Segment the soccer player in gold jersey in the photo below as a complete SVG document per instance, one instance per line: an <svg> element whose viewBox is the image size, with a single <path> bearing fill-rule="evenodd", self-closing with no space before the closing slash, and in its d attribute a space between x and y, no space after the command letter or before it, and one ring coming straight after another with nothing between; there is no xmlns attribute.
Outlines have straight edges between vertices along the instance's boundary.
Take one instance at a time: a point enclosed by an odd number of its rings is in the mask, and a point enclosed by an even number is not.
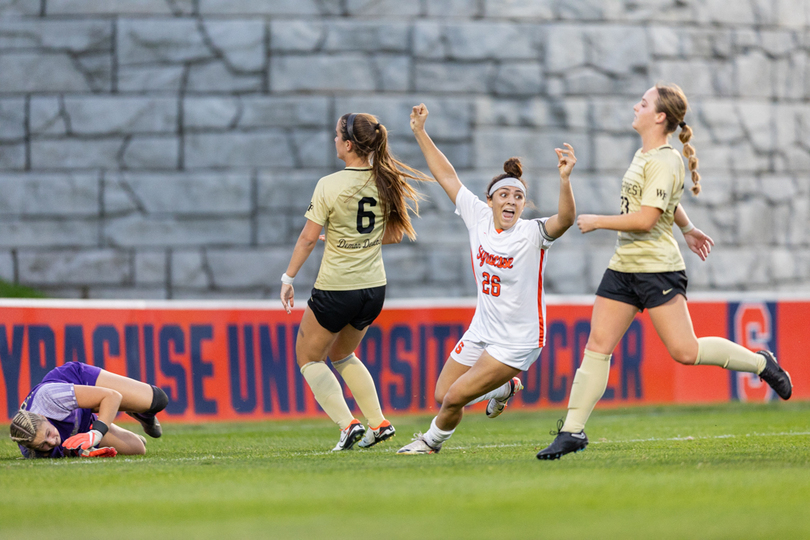
<svg viewBox="0 0 810 540"><path fill-rule="evenodd" d="M689 104L683 92L677 85L657 85L648 90L634 107L633 128L640 134L642 143L622 181L620 215L579 215L576 223L584 234L601 228L618 231L616 249L597 291L592 314L591 327L582 362L574 377L565 422L559 425L555 441L537 454L538 459L553 460L571 452L584 450L589 441L583 429L593 408L605 391L608 379L611 354L639 312L648 309L652 323L673 359L683 365L712 365L731 370L758 374L783 399L789 399L793 390L790 376L778 364L774 355L768 351L755 352L721 337L696 338L685 297L687 282L684 262L672 232L673 222L680 227L689 247L705 261L714 241L698 229L693 227L679 202L683 193L685 172L682 158L669 143L670 137L679 127L684 156L688 159L695 196L700 192L700 176L697 172L698 161L691 143L692 129L683 121Z"/></svg>
<svg viewBox="0 0 810 540"><path fill-rule="evenodd" d="M281 279L281 302L289 314L294 304L293 280L316 244L324 227L326 245L317 279L301 321L296 346L297 363L317 401L327 414L341 429L340 438L333 451L349 450L358 442L360 447L369 447L392 437L396 430L383 415L373 379L365 366L354 353L370 325L382 310L385 294L386 278L380 245L399 242L406 235L413 240L416 235L410 221L409 210L418 215L417 193L405 179L429 179L419 172L398 161L389 153L387 129L370 114L354 113L341 116L335 128L335 147L338 158L345 162L347 168L319 179L306 215L307 221L296 244L289 264ZM327 356L346 383L368 422L368 431L350 412L338 380L326 364Z"/></svg>

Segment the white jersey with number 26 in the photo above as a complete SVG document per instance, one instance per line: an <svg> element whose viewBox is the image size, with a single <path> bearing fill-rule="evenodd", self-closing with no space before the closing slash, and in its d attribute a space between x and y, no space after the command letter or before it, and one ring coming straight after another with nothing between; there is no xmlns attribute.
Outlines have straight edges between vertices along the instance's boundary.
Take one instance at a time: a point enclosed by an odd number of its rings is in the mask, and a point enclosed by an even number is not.
<svg viewBox="0 0 810 540"><path fill-rule="evenodd" d="M477 305L469 330L486 342L515 348L534 347L543 347L545 342L545 315L546 309L543 288L544 271L547 259L546 251L553 243L554 239L547 234L545 227L546 218L531 220L519 219L513 227L499 232L494 225L492 209L463 185L456 196L456 213L462 217L468 230L470 242L473 268L477 285Z"/></svg>

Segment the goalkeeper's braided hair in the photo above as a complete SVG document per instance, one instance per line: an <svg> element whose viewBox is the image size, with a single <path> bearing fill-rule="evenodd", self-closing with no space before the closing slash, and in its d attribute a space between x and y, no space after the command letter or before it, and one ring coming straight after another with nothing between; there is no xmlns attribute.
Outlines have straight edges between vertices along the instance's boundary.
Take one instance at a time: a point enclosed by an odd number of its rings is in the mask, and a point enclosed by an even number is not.
<svg viewBox="0 0 810 540"><path fill-rule="evenodd" d="M24 410L20 410L15 414L10 427L10 435L12 440L29 449L37 435L39 428L46 420L43 416Z"/></svg>

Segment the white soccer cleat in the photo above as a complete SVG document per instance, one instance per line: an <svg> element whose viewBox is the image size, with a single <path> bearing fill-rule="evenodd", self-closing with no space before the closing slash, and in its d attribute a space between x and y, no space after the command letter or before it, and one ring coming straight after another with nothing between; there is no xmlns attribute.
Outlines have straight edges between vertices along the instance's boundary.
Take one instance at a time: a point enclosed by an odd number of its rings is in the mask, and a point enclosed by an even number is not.
<svg viewBox="0 0 810 540"><path fill-rule="evenodd" d="M516 393L524 388L521 381L518 377L514 377L509 381L511 388L511 393L505 398L500 400L493 398L489 400L486 409L486 416L489 418L494 418L502 414L508 402Z"/></svg>
<svg viewBox="0 0 810 540"><path fill-rule="evenodd" d="M385 420L376 428L371 428L371 426L367 429L363 438L358 444L359 447L364 448L368 448L394 437L396 432L394 426L389 421Z"/></svg>
<svg viewBox="0 0 810 540"><path fill-rule="evenodd" d="M413 455L420 454L428 454L439 453L442 444L434 447L429 445L426 441L422 433L418 433L414 434L414 438L412 442L398 450L396 454L409 454Z"/></svg>
<svg viewBox="0 0 810 540"><path fill-rule="evenodd" d="M346 450L350 450L358 440L362 438L365 432L365 428L363 426L358 420L354 419L350 425L341 431L339 440L336 446L332 450L333 452Z"/></svg>

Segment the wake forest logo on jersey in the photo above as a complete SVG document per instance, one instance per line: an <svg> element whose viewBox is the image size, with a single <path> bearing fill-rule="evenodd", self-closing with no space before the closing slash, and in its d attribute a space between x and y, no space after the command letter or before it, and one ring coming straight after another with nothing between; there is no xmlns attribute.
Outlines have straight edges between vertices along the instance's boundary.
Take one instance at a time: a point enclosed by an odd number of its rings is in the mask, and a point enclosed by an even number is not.
<svg viewBox="0 0 810 540"><path fill-rule="evenodd" d="M667 195L667 191L662 189L656 189L656 196L662 198L660 199L666 200Z"/></svg>
<svg viewBox="0 0 810 540"><path fill-rule="evenodd" d="M495 256L485 251L482 246L479 245L478 253L476 257L479 262L479 266L483 266L485 264L499 268L512 268L514 257L509 257Z"/></svg>

